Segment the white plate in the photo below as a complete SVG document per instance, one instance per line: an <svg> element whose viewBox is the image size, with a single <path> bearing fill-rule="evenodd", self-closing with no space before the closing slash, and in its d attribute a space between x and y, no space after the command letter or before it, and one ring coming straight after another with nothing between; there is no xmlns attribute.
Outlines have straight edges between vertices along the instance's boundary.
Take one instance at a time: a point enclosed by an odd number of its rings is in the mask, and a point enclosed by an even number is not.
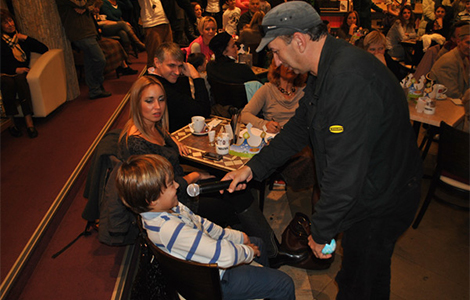
<svg viewBox="0 0 470 300"><path fill-rule="evenodd" d="M435 99L437 100L443 100L447 99L447 95L445 94L442 95L444 96L437 98Z"/></svg>

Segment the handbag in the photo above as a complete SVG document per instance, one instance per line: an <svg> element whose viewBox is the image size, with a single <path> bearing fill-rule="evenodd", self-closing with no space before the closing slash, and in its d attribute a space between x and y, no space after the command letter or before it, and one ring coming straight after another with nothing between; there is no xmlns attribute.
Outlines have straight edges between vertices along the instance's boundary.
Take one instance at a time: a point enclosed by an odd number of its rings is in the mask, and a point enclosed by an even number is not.
<svg viewBox="0 0 470 300"><path fill-rule="evenodd" d="M280 246L280 251L295 254L299 254L307 252L307 257L303 260L297 263L290 265L294 267L312 270L323 270L329 268L334 259L334 252L331 258L327 259L320 259L315 256L308 244L308 238L311 234L311 223L308 217L304 213L297 212L292 220L282 234L282 242Z"/></svg>

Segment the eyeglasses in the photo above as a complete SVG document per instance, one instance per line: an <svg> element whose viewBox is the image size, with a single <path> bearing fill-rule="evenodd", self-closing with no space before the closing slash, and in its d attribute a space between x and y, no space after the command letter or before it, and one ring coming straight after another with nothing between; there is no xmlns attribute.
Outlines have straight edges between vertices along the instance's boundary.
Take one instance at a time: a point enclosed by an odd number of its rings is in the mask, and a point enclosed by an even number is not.
<svg viewBox="0 0 470 300"><path fill-rule="evenodd" d="M287 28L295 30L300 32L305 33L308 31L291 26L286 26L288 25L283 26L271 25L261 25L260 28L260 32L263 38L269 31L270 31L283 28Z"/></svg>

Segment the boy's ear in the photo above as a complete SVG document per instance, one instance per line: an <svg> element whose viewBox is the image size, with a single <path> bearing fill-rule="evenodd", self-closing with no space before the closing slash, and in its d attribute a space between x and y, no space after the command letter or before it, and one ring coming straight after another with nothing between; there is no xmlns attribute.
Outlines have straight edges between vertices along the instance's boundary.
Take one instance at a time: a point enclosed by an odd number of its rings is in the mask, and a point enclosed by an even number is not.
<svg viewBox="0 0 470 300"><path fill-rule="evenodd" d="M148 206L150 207L148 208L154 208L158 203L158 199L157 199L153 201L150 201Z"/></svg>

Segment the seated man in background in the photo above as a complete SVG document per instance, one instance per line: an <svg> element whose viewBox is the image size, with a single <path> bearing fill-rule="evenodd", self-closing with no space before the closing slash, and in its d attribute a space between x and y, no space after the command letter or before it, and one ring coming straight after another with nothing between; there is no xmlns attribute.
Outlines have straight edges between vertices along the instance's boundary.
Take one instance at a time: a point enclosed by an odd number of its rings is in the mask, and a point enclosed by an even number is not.
<svg viewBox="0 0 470 300"><path fill-rule="evenodd" d="M176 131L191 122L191 117L197 115L203 116L207 118L210 116L211 107L208 92L206 88L204 79L200 77L199 72L190 64L184 62L184 56L178 44L170 42L161 44L156 51L154 61L155 66L148 69L148 74L157 77L164 87L168 101L169 127L170 132ZM195 90L195 98L192 97L190 85L188 77L193 79Z"/></svg>
<svg viewBox="0 0 470 300"><path fill-rule="evenodd" d="M436 61L431 70L429 76L430 78L447 87L447 96L454 98L461 98L462 96L469 87L469 74L468 72L469 68L470 46L470 25L461 26L457 47L445 54Z"/></svg>
<svg viewBox="0 0 470 300"><path fill-rule="evenodd" d="M249 7L248 5L249 10L241 15L237 26L238 30L238 35L244 28L244 26L250 23L255 13L260 10L260 0L250 0L249 3Z"/></svg>

